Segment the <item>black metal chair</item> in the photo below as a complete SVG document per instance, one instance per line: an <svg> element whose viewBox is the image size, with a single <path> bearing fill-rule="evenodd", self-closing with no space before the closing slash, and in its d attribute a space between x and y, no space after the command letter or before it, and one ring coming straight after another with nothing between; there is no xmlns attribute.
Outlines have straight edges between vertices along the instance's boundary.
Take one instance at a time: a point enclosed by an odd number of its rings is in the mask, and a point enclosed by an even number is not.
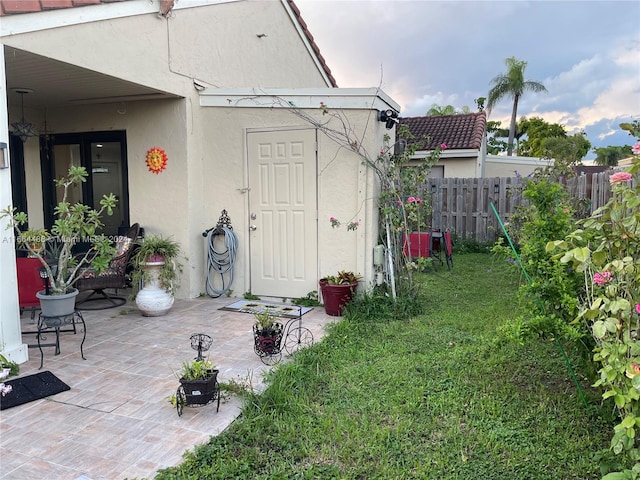
<svg viewBox="0 0 640 480"><path fill-rule="evenodd" d="M116 251L108 267L104 272L97 274L90 268L86 269L74 285L80 292L91 291L90 295L83 297L79 297L75 304L82 310L100 310L120 306L126 303L126 297L117 295L117 290L125 288L129 285L129 280L127 268L135 248L140 229L139 223L134 223L127 231L125 235L119 236L116 245ZM112 295L105 291L107 289L116 289L116 295ZM91 302L100 302L95 304Z"/></svg>

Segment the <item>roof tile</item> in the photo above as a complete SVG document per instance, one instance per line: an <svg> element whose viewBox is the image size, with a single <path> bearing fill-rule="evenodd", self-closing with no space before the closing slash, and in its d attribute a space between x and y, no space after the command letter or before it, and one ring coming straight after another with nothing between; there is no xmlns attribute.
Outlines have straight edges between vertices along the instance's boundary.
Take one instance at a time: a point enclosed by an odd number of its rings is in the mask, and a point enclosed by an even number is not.
<svg viewBox="0 0 640 480"><path fill-rule="evenodd" d="M2 14L9 14L28 13L37 12L41 11L41 2L38 0L2 0Z"/></svg>
<svg viewBox="0 0 640 480"><path fill-rule="evenodd" d="M399 118L399 124L407 126L410 132L415 138L408 143L419 143L418 150L433 150L442 144L446 144L448 149L471 149L480 150L486 127L486 112L477 113L435 116L411 117Z"/></svg>

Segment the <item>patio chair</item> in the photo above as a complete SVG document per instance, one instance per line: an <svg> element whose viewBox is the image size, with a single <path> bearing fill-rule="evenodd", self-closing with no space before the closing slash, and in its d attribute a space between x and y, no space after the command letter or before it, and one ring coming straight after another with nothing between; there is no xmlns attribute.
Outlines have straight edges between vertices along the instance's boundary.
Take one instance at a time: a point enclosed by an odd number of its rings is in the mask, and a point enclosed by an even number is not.
<svg viewBox="0 0 640 480"><path fill-rule="evenodd" d="M134 223L127 231L125 235L119 236L115 246L116 251L107 269L98 275L92 268L87 268L76 282L75 286L80 292L91 291L89 295L76 301L76 305L83 310L100 310L120 306L126 303L126 297L117 295L117 289L126 288L129 284L129 279L127 275L127 267L135 248L135 243L140 231L139 223ZM109 294L105 289L115 289L116 295ZM95 305L91 302L100 302Z"/></svg>
<svg viewBox="0 0 640 480"><path fill-rule="evenodd" d="M37 292L45 289L45 284L40 272L42 265L38 258L20 257L16 259L18 291L20 314L25 310L31 310L31 322L35 324L35 312L40 309L40 302L36 295Z"/></svg>

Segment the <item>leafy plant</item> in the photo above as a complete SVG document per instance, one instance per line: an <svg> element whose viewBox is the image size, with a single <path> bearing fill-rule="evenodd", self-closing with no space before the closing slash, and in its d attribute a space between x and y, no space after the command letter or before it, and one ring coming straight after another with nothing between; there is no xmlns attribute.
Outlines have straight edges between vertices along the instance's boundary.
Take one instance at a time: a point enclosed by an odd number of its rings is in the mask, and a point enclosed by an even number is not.
<svg viewBox="0 0 640 480"><path fill-rule="evenodd" d="M258 331L263 332L269 332L273 330L276 324L275 317L271 313L267 312L259 312L253 314L256 319L255 324L257 327Z"/></svg>
<svg viewBox="0 0 640 480"><path fill-rule="evenodd" d="M70 166L67 176L55 180L56 186L62 188L62 199L53 210L56 218L50 232L61 243L55 268L49 265L45 259L46 252L34 250L28 242L26 246L32 256L38 257L47 274L51 292L54 296L67 293L82 274L84 268L91 267L98 274L106 269L116 249L106 236L97 234L104 225L100 219L103 214L112 215L117 200L114 194L104 195L100 201L100 208L96 210L82 203L71 204L69 200L69 189L86 181L88 174L85 167ZM17 237L21 236L20 226L28 223L27 214L8 207L0 212L0 217L9 218L8 228L13 228ZM91 248L83 254L75 255L72 249L76 243L89 241Z"/></svg>
<svg viewBox="0 0 640 480"><path fill-rule="evenodd" d="M510 319L504 329L511 329L511 336L521 341L527 336L540 336L544 338L553 338L557 337L567 340L577 340L587 335L587 331L572 323L577 313L577 299L581 290L581 282L576 272L558 263L546 249L547 242L562 237L570 232L575 226L567 193L563 186L542 175L525 180L523 195L529 202L526 207L521 207L518 212L520 229L517 233L520 243L519 252L510 252L499 240L493 251L504 254L513 262L514 268L522 269L528 281L520 287L519 296L525 307L525 315ZM521 265L515 264L518 259Z"/></svg>
<svg viewBox="0 0 640 480"><path fill-rule="evenodd" d="M18 245L25 248L31 247L34 251L40 251L44 246L46 242L50 237L49 232L45 229L36 228L32 228L22 232L17 238Z"/></svg>
<svg viewBox="0 0 640 480"><path fill-rule="evenodd" d="M19 365L15 362L6 358L4 355L0 354L0 368L3 369L7 368L10 370L9 375L12 376L18 375L20 369Z"/></svg>
<svg viewBox="0 0 640 480"><path fill-rule="evenodd" d="M309 292L306 296L292 299L292 303L299 306L308 307L312 307L321 305L318 299L318 293L315 289L314 291Z"/></svg>
<svg viewBox="0 0 640 480"><path fill-rule="evenodd" d="M137 249L132 258L132 262L134 269L132 279L134 285L138 285L141 281L147 283L150 279L149 273L145 271L144 267L147 262L165 262L162 266L158 277L162 288L173 294L179 286L177 282L178 276L183 270L183 266L181 262L182 253L180 244L168 237L160 235L151 235L146 237L139 248Z"/></svg>
<svg viewBox="0 0 640 480"><path fill-rule="evenodd" d="M260 297L251 293L252 292L248 291L243 294L243 298L247 300L260 300Z"/></svg>
<svg viewBox="0 0 640 480"><path fill-rule="evenodd" d="M612 452L622 458L622 468L603 477L608 480L640 478L640 446L637 441L636 433L640 427L640 241L640 146L638 141L633 148L635 156L630 167L626 171L614 173L610 178L612 197L604 206L595 211L591 217L581 222L579 228L561 240L552 241L546 246L550 252L561 251L556 257L562 265L569 265L583 276L584 288L576 320L587 327L592 334L596 345L593 359L600 366L598 379L594 385L604 390L601 398L612 400L621 420L615 427L611 445ZM630 130L640 139L640 124L630 125Z"/></svg>
<svg viewBox="0 0 640 480"><path fill-rule="evenodd" d="M204 380L210 377L212 372L215 368L215 364L213 362L206 360L194 360L192 361L187 361L183 362L181 370L178 375L179 379L190 381L197 380Z"/></svg>
<svg viewBox="0 0 640 480"><path fill-rule="evenodd" d="M323 277L326 280L327 284L334 285L344 284L349 285L356 283L363 277L350 271L339 271L337 275L331 275Z"/></svg>

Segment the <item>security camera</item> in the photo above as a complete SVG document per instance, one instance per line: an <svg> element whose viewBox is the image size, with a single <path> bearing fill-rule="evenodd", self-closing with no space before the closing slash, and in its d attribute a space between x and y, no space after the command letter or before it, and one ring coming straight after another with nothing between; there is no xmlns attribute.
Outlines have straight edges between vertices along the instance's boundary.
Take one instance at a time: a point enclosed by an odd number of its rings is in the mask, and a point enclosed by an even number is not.
<svg viewBox="0 0 640 480"><path fill-rule="evenodd" d="M385 123L385 127L390 130L394 125L398 123L398 112L391 109L387 109L379 112L378 116L378 120Z"/></svg>

